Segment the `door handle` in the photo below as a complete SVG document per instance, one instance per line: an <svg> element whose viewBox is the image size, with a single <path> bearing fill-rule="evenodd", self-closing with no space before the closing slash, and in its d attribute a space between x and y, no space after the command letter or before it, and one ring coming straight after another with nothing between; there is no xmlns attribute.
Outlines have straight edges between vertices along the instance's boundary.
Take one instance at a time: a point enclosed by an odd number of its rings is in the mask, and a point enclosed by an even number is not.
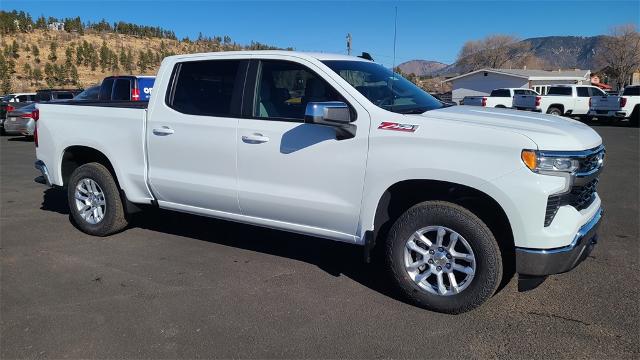
<svg viewBox="0 0 640 360"><path fill-rule="evenodd" d="M247 135L243 135L242 137L242 141L246 143L255 144L265 143L269 141L269 137L263 136L264 135L257 133L253 133L255 134Z"/></svg>
<svg viewBox="0 0 640 360"><path fill-rule="evenodd" d="M175 131L171 128L167 126L161 126L163 127L153 129L153 133L154 135L163 136L170 135L174 133Z"/></svg>

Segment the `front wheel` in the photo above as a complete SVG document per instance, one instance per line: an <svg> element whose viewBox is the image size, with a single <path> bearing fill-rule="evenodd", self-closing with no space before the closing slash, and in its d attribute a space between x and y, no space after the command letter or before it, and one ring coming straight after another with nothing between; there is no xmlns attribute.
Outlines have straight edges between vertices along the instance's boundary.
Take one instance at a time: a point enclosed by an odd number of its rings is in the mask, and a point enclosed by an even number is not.
<svg viewBox="0 0 640 360"><path fill-rule="evenodd" d="M68 202L71 216L76 225L85 233L97 236L108 236L125 228L127 224L123 204L116 182L107 168L100 163L89 163L76 168L70 178L68 186Z"/></svg>
<svg viewBox="0 0 640 360"><path fill-rule="evenodd" d="M404 213L391 228L386 244L386 263L394 283L400 291L410 302L427 309L447 313L462 313L478 307L494 294L502 279L502 260L499 247L491 231L478 217L463 207L443 201L427 201L414 206Z"/></svg>

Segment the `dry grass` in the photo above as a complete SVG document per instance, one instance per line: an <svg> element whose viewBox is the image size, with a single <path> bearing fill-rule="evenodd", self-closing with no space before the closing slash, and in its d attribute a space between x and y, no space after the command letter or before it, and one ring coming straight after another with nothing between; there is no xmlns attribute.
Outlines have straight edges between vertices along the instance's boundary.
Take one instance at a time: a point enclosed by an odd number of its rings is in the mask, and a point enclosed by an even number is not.
<svg viewBox="0 0 640 360"><path fill-rule="evenodd" d="M137 61L137 55L140 50L145 51L149 49L155 52L160 50L161 42L165 43L167 51L178 53L184 53L197 51L197 45L190 43L184 43L174 40L154 38L143 38L127 35L108 33L86 33L82 35L75 33L52 31L35 30L29 33L22 33L2 36L2 45L9 44L16 40L20 48L19 57L16 61L16 72L12 78L12 91L33 91L39 88L46 87L46 83L42 80L39 85L31 84L25 77L24 64L29 63L33 69L39 66L44 75L44 65L49 61L50 43L57 40L58 46L56 63L63 64L65 60L65 50L68 45L72 44L76 46L85 40L93 45L98 50L105 40L109 48L119 54L121 48L130 49L134 55L134 65ZM77 66L80 82L80 86L84 87L99 83L105 77L111 75L125 74L124 69L113 73L109 70L102 72L99 66L93 72L90 67ZM30 47L35 44L39 49L40 64L36 63L35 58L31 52L25 50L25 44ZM155 75L159 67L153 66L141 74L137 69L132 72L137 75ZM75 50L74 52L74 64L75 62Z"/></svg>

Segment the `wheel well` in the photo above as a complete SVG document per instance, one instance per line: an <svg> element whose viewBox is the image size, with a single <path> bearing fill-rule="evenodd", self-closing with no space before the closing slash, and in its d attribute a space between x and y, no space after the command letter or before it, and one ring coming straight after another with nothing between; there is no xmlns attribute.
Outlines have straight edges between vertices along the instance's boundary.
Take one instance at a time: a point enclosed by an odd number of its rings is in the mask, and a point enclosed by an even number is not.
<svg viewBox="0 0 640 360"><path fill-rule="evenodd" d="M564 105L560 104L553 104L549 106L547 111L549 111L549 109L553 108L557 108L564 114L565 110L564 112Z"/></svg>
<svg viewBox="0 0 640 360"><path fill-rule="evenodd" d="M67 184L71 175L75 169L87 163L96 162L105 166L111 174L119 187L115 171L111 163L103 153L93 148L84 146L72 146L64 150L65 151L62 159L61 170L63 185Z"/></svg>
<svg viewBox="0 0 640 360"><path fill-rule="evenodd" d="M378 204L374 220L374 231L373 242L382 243L387 236L389 230L397 218L411 207L421 202L432 200L448 201L464 207L472 212L482 220L491 230L499 244L503 257L504 269L515 269L515 250L512 230L506 214L500 205L491 197L483 192L467 186L449 182L430 180L407 180L395 184L385 191Z"/></svg>
<svg viewBox="0 0 640 360"><path fill-rule="evenodd" d="M506 108L506 106L502 105L497 105L496 108Z"/></svg>

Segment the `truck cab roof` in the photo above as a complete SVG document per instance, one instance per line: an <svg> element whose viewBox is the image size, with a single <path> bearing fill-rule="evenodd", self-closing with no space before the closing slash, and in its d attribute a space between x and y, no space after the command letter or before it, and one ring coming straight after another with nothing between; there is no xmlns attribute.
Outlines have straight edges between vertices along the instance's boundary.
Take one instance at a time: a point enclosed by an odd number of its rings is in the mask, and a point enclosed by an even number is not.
<svg viewBox="0 0 640 360"><path fill-rule="evenodd" d="M195 59L206 56L217 55L228 57L243 57L271 55L282 56L291 56L321 61L332 60L338 60L359 61L368 62L369 60L355 56L340 54L313 52L305 52L281 50L255 50L251 51L238 51L216 52L189 54L175 55L165 58L176 60Z"/></svg>

